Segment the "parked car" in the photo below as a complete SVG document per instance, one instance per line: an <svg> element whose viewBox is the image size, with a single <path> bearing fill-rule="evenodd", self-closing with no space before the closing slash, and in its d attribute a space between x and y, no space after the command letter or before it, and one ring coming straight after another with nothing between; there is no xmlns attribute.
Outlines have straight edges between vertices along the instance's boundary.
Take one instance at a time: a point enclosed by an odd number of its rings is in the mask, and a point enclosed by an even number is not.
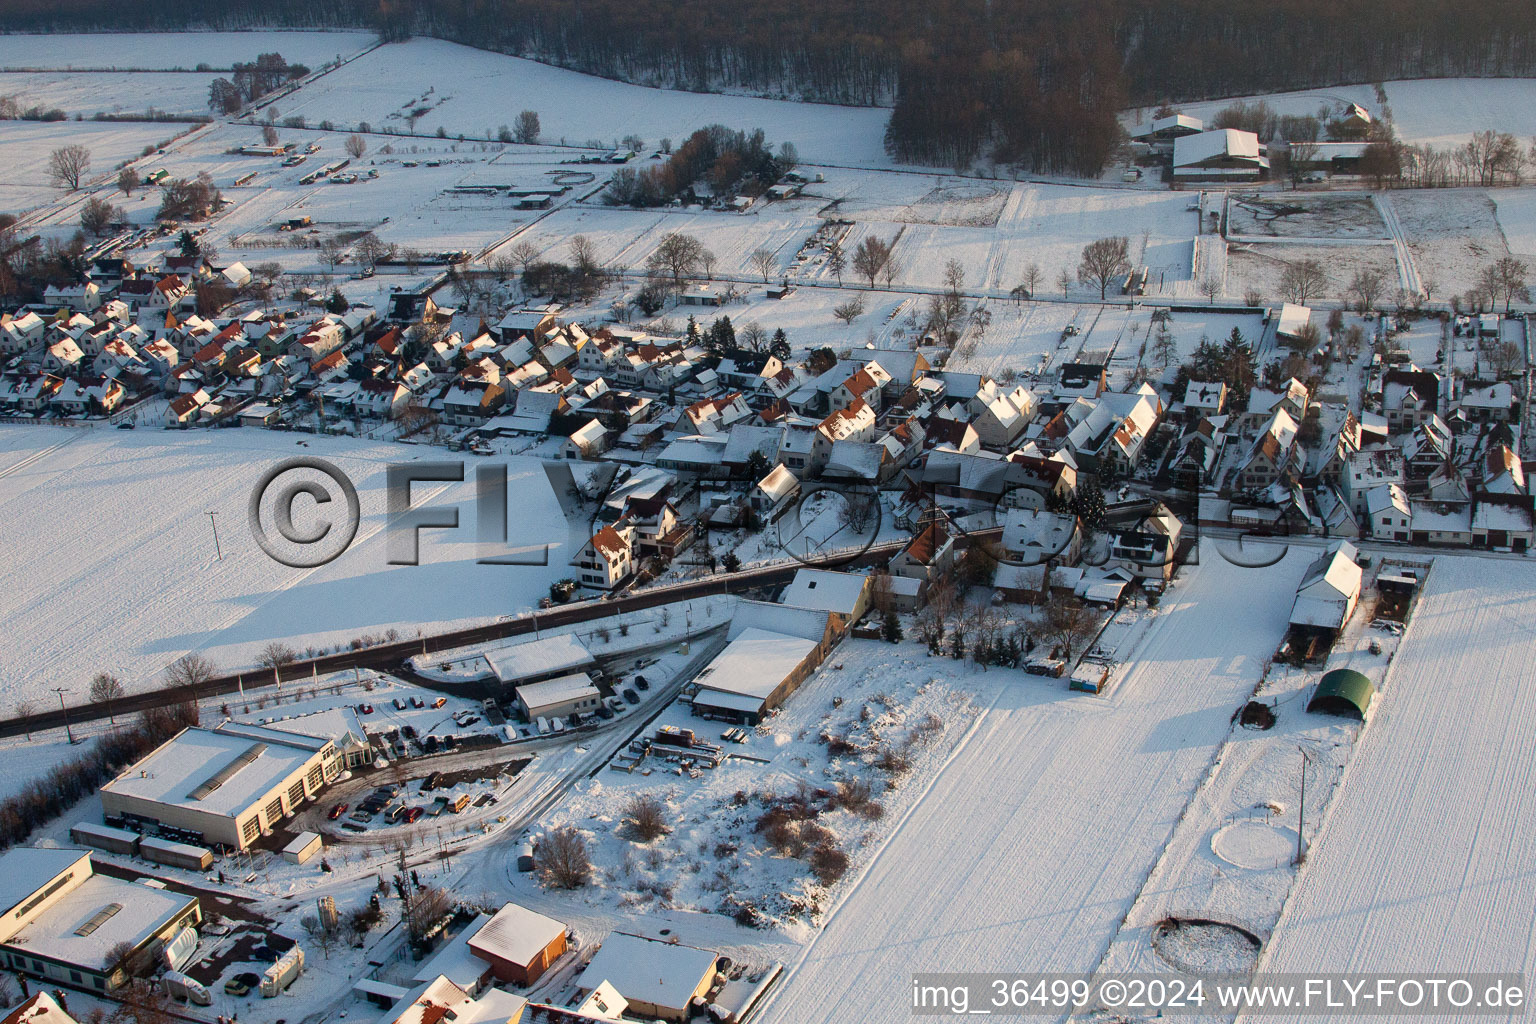
<svg viewBox="0 0 1536 1024"><path fill-rule="evenodd" d="M412 696L410 699L411 706L418 709L426 708L426 702L419 696Z"/></svg>
<svg viewBox="0 0 1536 1024"><path fill-rule="evenodd" d="M636 675L633 681L633 685L641 691L645 691L649 689L649 681L642 675Z"/></svg>
<svg viewBox="0 0 1536 1024"><path fill-rule="evenodd" d="M606 720L614 719L615 715L614 710L606 705L600 705L597 710L597 714L602 718Z"/></svg>
<svg viewBox="0 0 1536 1024"><path fill-rule="evenodd" d="M625 688L621 694L626 701L631 704L638 704L640 699L634 689L630 688Z"/></svg>
<svg viewBox="0 0 1536 1024"><path fill-rule="evenodd" d="M350 820L361 823L366 823L372 820L373 814L364 809L360 808L359 810L353 812L350 816Z"/></svg>
<svg viewBox="0 0 1536 1024"><path fill-rule="evenodd" d="M432 702L431 707L435 709L442 708L446 703L446 697L438 697Z"/></svg>
<svg viewBox="0 0 1536 1024"><path fill-rule="evenodd" d="M373 713L375 708L370 704L365 703L357 705L357 710L359 714L365 715L369 715Z"/></svg>
<svg viewBox="0 0 1536 1024"><path fill-rule="evenodd" d="M402 733L405 738L414 740L417 736L417 731L412 725L405 725L402 730Z"/></svg>
<svg viewBox="0 0 1536 1024"><path fill-rule="evenodd" d="M407 709L408 705L404 698L396 697L393 701L393 705L397 711L403 711Z"/></svg>
<svg viewBox="0 0 1536 1024"><path fill-rule="evenodd" d="M406 812L403 819L404 823L411 824L415 822L425 814L425 810L420 806L412 806Z"/></svg>
<svg viewBox="0 0 1536 1024"><path fill-rule="evenodd" d="M423 749L426 754L432 754L437 752L440 744L438 737L434 736L429 736L422 742Z"/></svg>
<svg viewBox="0 0 1536 1024"><path fill-rule="evenodd" d="M446 750L452 750L456 748L457 744L457 739L455 735L449 734L443 738L443 744Z"/></svg>
<svg viewBox="0 0 1536 1024"><path fill-rule="evenodd" d="M347 811L348 807L347 803L339 803L333 807L329 813L329 819L334 821L338 819Z"/></svg>
<svg viewBox="0 0 1536 1024"><path fill-rule="evenodd" d="M225 982L224 990L227 994L235 996L245 996L260 985L260 977L253 972L243 972L232 977Z"/></svg>

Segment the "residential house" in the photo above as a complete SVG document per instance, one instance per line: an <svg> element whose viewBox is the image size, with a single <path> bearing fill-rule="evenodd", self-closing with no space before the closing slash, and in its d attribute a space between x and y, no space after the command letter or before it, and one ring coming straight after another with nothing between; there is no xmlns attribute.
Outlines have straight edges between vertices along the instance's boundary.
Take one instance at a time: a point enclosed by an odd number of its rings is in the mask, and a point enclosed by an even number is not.
<svg viewBox="0 0 1536 1024"><path fill-rule="evenodd" d="M1409 541L1412 528L1413 509L1406 493L1399 484L1391 483L1372 488L1366 495L1367 516L1372 538L1397 541Z"/></svg>
<svg viewBox="0 0 1536 1024"><path fill-rule="evenodd" d="M603 527L583 546L571 563L578 571L578 581L584 586L601 590L612 590L627 581L635 569L635 541L636 531L632 523L622 520Z"/></svg>
<svg viewBox="0 0 1536 1024"><path fill-rule="evenodd" d="M930 582L949 571L955 563L954 539L942 521L935 519L923 526L906 546L891 559L888 568L891 575Z"/></svg>

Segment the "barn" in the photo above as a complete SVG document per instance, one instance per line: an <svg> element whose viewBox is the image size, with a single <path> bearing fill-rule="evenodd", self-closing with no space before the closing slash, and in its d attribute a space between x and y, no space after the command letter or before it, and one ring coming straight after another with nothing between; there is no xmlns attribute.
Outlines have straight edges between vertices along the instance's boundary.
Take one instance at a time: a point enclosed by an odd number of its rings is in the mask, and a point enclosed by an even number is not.
<svg viewBox="0 0 1536 1024"><path fill-rule="evenodd" d="M1307 707L1307 711L1363 720L1376 692L1371 680L1361 673L1350 669L1336 669L1322 676Z"/></svg>

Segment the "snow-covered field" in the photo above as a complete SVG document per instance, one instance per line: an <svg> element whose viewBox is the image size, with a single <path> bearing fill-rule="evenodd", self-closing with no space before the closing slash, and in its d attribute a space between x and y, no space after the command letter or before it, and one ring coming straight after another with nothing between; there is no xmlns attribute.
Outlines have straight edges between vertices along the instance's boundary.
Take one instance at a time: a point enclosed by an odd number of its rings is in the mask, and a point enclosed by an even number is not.
<svg viewBox="0 0 1536 1024"><path fill-rule="evenodd" d="M217 76L211 72L110 72L96 73L55 70L34 72L0 72L0 96L10 97L23 108L38 106L61 109L69 116L82 115L88 119L95 114L141 114L151 109L177 115L203 115L208 113L209 84Z"/></svg>
<svg viewBox="0 0 1536 1024"><path fill-rule="evenodd" d="M1508 254L1496 204L1500 190L1469 189L1392 192L1390 200L1402 224L1409 250L1422 278L1436 282L1435 295L1441 299L1466 291L1474 285L1479 274L1488 264ZM1529 190L1512 191L1512 199ZM1511 210L1520 202L1516 197Z"/></svg>
<svg viewBox="0 0 1536 1024"><path fill-rule="evenodd" d="M144 147L157 145L184 130L186 126L174 124L119 123L30 122L0 122L0 145L4 151L4 163L0 167L0 212L18 212L52 203L65 196L49 179L48 166L50 152L62 146L78 144L86 147L91 153L89 176L94 177L108 175L118 163L138 157Z"/></svg>
<svg viewBox="0 0 1536 1024"><path fill-rule="evenodd" d="M46 36L22 34L0 35L0 70L57 69L191 70L201 63L216 69L229 69L234 63L252 61L259 53L278 52L290 62L312 67L358 52L373 44L377 37L371 32L258 30L209 32L50 34Z"/></svg>
<svg viewBox="0 0 1536 1024"><path fill-rule="evenodd" d="M1536 259L1536 188L1497 189L1489 194L1497 206L1497 218L1509 251L1527 260Z"/></svg>
<svg viewBox="0 0 1536 1024"><path fill-rule="evenodd" d="M1528 727L1536 698L1536 662L1530 657L1536 631L1536 579L1523 563L1465 556L1439 556L1412 629L1400 649L1391 690L1382 697L1259 970L1272 971L1485 971L1536 972L1530 909L1536 901L1536 848L1528 840L1536 818L1536 736Z"/></svg>
<svg viewBox="0 0 1536 1024"><path fill-rule="evenodd" d="M551 543L548 567L476 565L472 469L464 484L416 485L413 502L461 505L461 530L421 532L420 566L388 565L384 531L384 472L386 464L441 457L435 449L304 435L307 447L296 447L294 435L251 430L181 433L12 426L0 429L0 510L14 551L32 551L36 557L8 559L0 575L0 702L38 696L56 684L83 689L92 674L105 668L121 675L130 690L153 684L162 668L188 650L202 650L225 670L253 664L263 643L279 638L299 648L343 645L355 637L486 622L526 609L568 568L566 525L540 466L528 460L509 461L515 545ZM284 567L259 550L246 520L247 502L261 474L279 460L296 454L330 459L353 479L360 495L363 520L351 549L336 561L312 571ZM319 521L306 498L295 505L300 530ZM217 560L208 511L216 511L223 560Z"/></svg>
<svg viewBox="0 0 1536 1024"><path fill-rule="evenodd" d="M589 76L517 58L430 39L417 39L383 46L282 101L282 115L303 115L313 123L325 118L349 127L366 120L376 131L388 126L408 131L407 113L423 106L429 110L415 121L414 131L432 135L442 126L449 134L483 138L514 120L520 110L531 109L540 114L543 141L611 145L633 132L653 147L664 137L679 143L697 128L716 123L740 129L762 128L772 143L792 142L806 161L878 167L889 163L882 146L886 109L848 107L652 89Z"/></svg>
<svg viewBox="0 0 1536 1024"><path fill-rule="evenodd" d="M1346 300L1348 286L1355 273L1366 269L1379 273L1386 284L1384 295L1389 296L1398 287L1399 271L1393 246L1386 243L1365 245L1325 246L1284 243L1245 243L1231 245L1229 252L1225 296L1231 298L1242 298L1247 291L1256 291L1267 303L1279 302L1283 295L1281 279L1288 264L1314 260L1323 267L1327 282L1320 299L1336 301Z"/></svg>
<svg viewBox="0 0 1536 1024"><path fill-rule="evenodd" d="M982 718L816 938L764 1014L764 1021L800 1024L844 1020L851 1005L864 1022L909 1020L910 976L915 971L1091 971L1107 946L1229 727L1230 716L1257 684L1263 663L1284 631L1291 593L1308 559L1295 551L1274 567L1258 570L1233 567L1207 545L1201 561L1165 598L1139 650L1107 699L1073 695L1038 678L997 670L982 678Z"/></svg>

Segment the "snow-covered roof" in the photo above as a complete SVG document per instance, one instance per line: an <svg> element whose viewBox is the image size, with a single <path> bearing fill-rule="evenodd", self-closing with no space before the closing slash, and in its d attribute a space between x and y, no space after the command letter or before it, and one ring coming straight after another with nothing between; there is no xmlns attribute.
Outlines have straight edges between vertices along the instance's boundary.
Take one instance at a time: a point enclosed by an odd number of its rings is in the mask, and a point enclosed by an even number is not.
<svg viewBox="0 0 1536 1024"><path fill-rule="evenodd" d="M702 688L754 698L758 706L776 689L817 645L815 641L750 626L729 643L695 678ZM619 985L619 990L629 998L630 994Z"/></svg>
<svg viewBox="0 0 1536 1024"><path fill-rule="evenodd" d="M538 709L596 696L598 692L587 673L573 673L540 682L516 687L516 695L521 702L536 714Z"/></svg>
<svg viewBox="0 0 1536 1024"><path fill-rule="evenodd" d="M1341 541L1332 549L1318 557L1308 569L1298 590L1289 621L1293 624L1340 628L1352 603L1359 594L1362 571L1355 559L1356 550L1353 545Z"/></svg>
<svg viewBox="0 0 1536 1024"><path fill-rule="evenodd" d="M547 947L565 933L565 926L559 922L514 903L507 903L468 940L470 948L482 956L501 960L526 967Z"/></svg>
<svg viewBox="0 0 1536 1024"><path fill-rule="evenodd" d="M0 854L0 910L8 911L27 900L56 877L68 870L78 862L89 857L87 852L70 849L51 849L32 847L17 847Z"/></svg>
<svg viewBox="0 0 1536 1024"><path fill-rule="evenodd" d="M1257 134L1236 129L1216 129L1178 138L1174 144L1173 166L1177 167L1197 165L1213 159L1226 158L1250 160L1257 162L1261 156Z"/></svg>
<svg viewBox="0 0 1536 1024"><path fill-rule="evenodd" d="M791 471L783 464L778 464L756 485L767 496L773 500L777 500L792 492L798 486L799 481Z"/></svg>
<svg viewBox="0 0 1536 1024"><path fill-rule="evenodd" d="M135 882L94 874L77 887L58 897L45 913L32 921L8 941L7 946L96 970L107 968L108 953L122 942L136 947L168 924L170 920L196 901L196 897Z"/></svg>
<svg viewBox="0 0 1536 1024"><path fill-rule="evenodd" d="M1277 322L1277 334L1283 337L1296 337L1302 329L1310 322L1311 310L1305 306L1286 302L1282 304Z"/></svg>
<svg viewBox="0 0 1536 1024"><path fill-rule="evenodd" d="M651 1004L671 1009L685 1009L697 989L714 972L717 955L711 951L615 931L605 940L584 971L578 984L579 988L591 990L606 980L628 1001Z"/></svg>
<svg viewBox="0 0 1536 1024"><path fill-rule="evenodd" d="M861 598L869 578L864 575L801 567L780 598L780 603L789 606L852 614Z"/></svg>
<svg viewBox="0 0 1536 1024"><path fill-rule="evenodd" d="M486 652L484 657L489 667L502 682L516 682L522 679L580 668L593 664L595 659L574 634L562 634Z"/></svg>
<svg viewBox="0 0 1536 1024"><path fill-rule="evenodd" d="M51 995L44 991L38 991L9 1013L0 1024L76 1024L75 1019L62 1009Z"/></svg>
<svg viewBox="0 0 1536 1024"><path fill-rule="evenodd" d="M270 795L271 791L302 770L318 752L305 738L268 729L263 740L254 740L248 726L213 730L194 727L184 730L102 787L102 791L235 818Z"/></svg>

